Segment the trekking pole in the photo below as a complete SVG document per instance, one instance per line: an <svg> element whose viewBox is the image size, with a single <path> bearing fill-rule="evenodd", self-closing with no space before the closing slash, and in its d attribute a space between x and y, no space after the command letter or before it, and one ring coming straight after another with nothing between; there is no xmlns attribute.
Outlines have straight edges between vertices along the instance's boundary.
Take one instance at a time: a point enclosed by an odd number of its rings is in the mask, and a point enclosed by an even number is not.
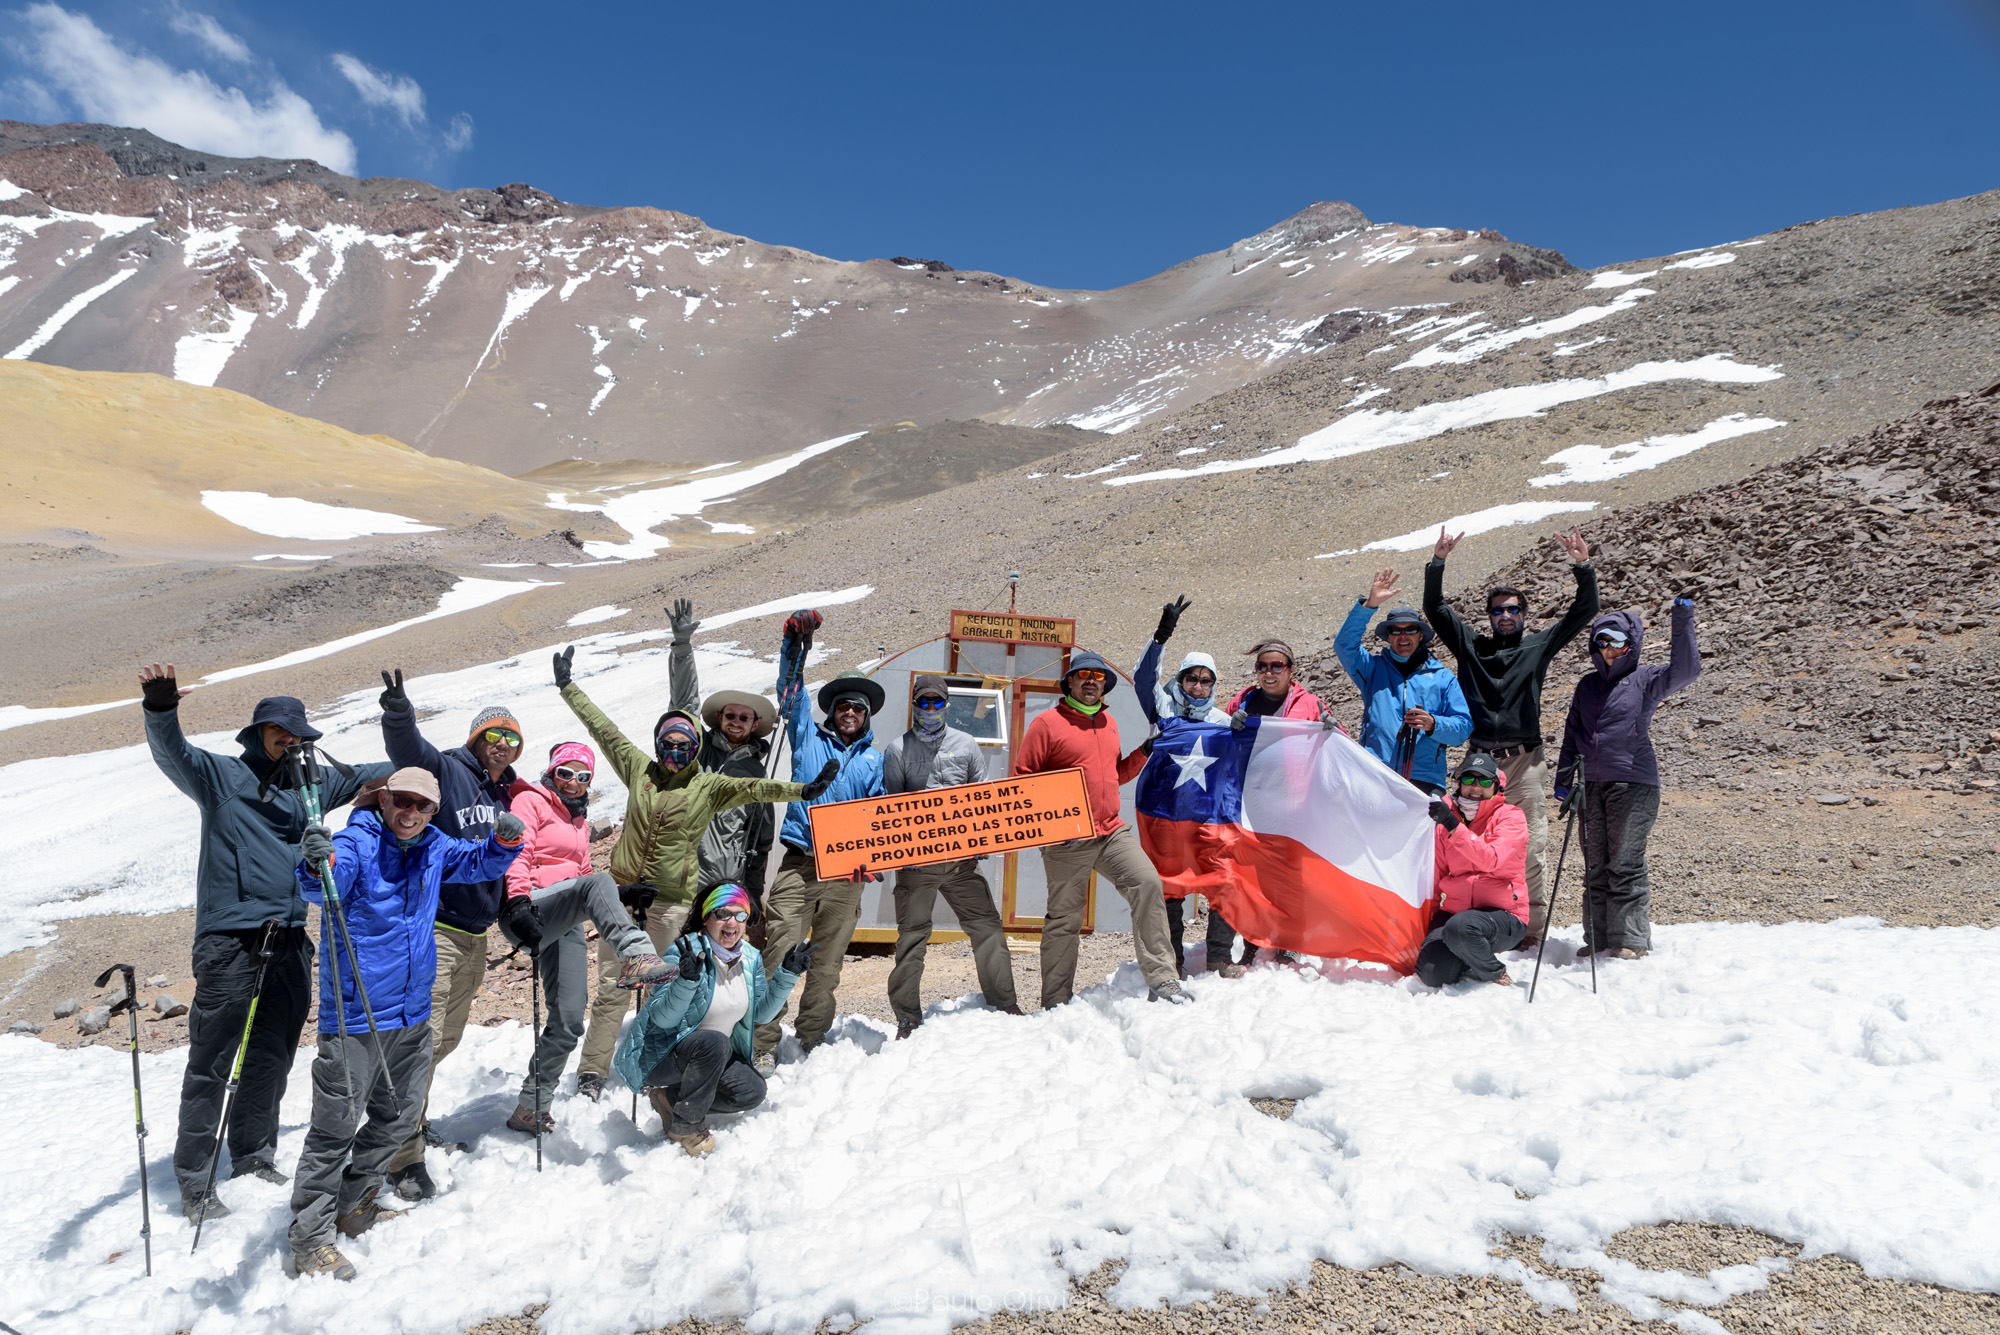
<svg viewBox="0 0 2000 1335"><path fill-rule="evenodd" d="M542 1172L542 1092L539 1074L539 1044L541 1033L539 1001L539 948L530 951L531 969L531 1014L535 1041L531 1050L531 1075L535 1105L534 1111L537 1173Z"/></svg>
<svg viewBox="0 0 2000 1335"><path fill-rule="evenodd" d="M1587 784L1579 779L1576 795L1579 813L1579 849L1585 871L1585 882L1583 894L1585 913L1585 938L1590 960L1592 992L1595 996L1598 991L1594 929L1595 912L1591 902L1588 880L1587 819L1581 815L1581 808L1586 804Z"/></svg>
<svg viewBox="0 0 2000 1335"><path fill-rule="evenodd" d="M387 1084L392 1100L397 1095L347 925L329 859L319 868L323 896L340 945L346 956L374 1048L381 1078ZM321 823L323 814L320 803L318 760L309 743L301 743L296 749L301 792L308 823ZM345 1042L344 1004L338 985L338 961L334 965L334 997L338 1028L341 1040L343 1073L351 1118L354 1114L352 1082L347 1073Z"/></svg>
<svg viewBox="0 0 2000 1335"><path fill-rule="evenodd" d="M226 1090L224 1103L211 1154L211 1163L203 1200L212 1195L226 1130L238 1091L271 950L271 937L278 924L272 920L265 923L257 950L258 960L248 1012ZM205 1203L197 1218L197 1227L190 1250L191 1256L198 1246L207 1211Z"/></svg>
<svg viewBox="0 0 2000 1335"><path fill-rule="evenodd" d="M141 1095L135 969L131 964L119 964L108 967L96 980L95 987L102 989L115 973L123 972L126 995L109 1009L114 1017L121 1009L129 1014L129 1042L133 1071L134 1103L142 1205L142 1239L144 1243L146 1275L151 1277L150 1228L150 1206L145 1149L146 1132Z"/></svg>
<svg viewBox="0 0 2000 1335"><path fill-rule="evenodd" d="M1576 815L1576 807L1572 804L1566 820L1564 838L1554 878L1551 883L1542 940L1537 947L1537 960L1533 974L1528 1002L1534 1002L1543 955L1545 954L1549 930L1553 923L1560 883Z"/></svg>

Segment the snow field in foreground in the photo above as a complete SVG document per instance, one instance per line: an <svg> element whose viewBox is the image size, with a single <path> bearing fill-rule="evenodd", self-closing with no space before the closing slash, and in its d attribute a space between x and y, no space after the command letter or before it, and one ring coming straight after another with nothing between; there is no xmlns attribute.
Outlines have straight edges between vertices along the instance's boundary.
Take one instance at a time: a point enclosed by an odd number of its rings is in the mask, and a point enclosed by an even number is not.
<svg viewBox="0 0 2000 1335"><path fill-rule="evenodd" d="M0 1037L0 1103L15 1112L13 1189L0 1195L0 1272L10 1276L0 1320L33 1330L447 1332L542 1301L550 1335L640 1330L690 1314L742 1317L757 1331L806 1332L823 1318L873 1319L872 1331L940 1331L998 1307L1060 1306L1069 1278L1124 1260L1115 1299L1134 1307L1270 1289L1304 1279L1315 1257L1358 1268L1399 1260L1425 1272L1528 1277L1488 1251L1500 1231L1544 1237L1551 1256L1600 1266L1606 1297L1649 1317L1662 1297L1707 1304L1762 1284L1770 1263L1695 1276L1610 1262L1599 1249L1618 1230L1665 1219L1740 1224L1856 1260L1871 1273L1982 1290L2000 1281L2000 995L1985 984L1996 933L1983 928L1894 929L1855 918L1831 924L1663 926L1649 960L1602 964L1598 997L1570 942L1557 941L1532 1008L1522 985L1429 990L1366 966L1193 981L1193 1006L1148 1005L1134 964L1062 1009L1019 1021L954 1001L906 1043L851 1015L808 1061L781 1067L764 1108L718 1124L718 1151L699 1162L664 1144L649 1109L635 1131L621 1087L593 1105L564 1090L539 1177L530 1140L504 1131L530 1046L523 1027L475 1028L439 1071L431 1108L445 1134L474 1142L468 1155L429 1158L443 1194L344 1247L360 1271L354 1285L282 1275L289 1190L245 1178L221 1189L236 1214L208 1227L192 1260L169 1169L180 1052L145 1057L157 1275L142 1277L126 1054ZM278 1164L293 1167L309 1108L308 1053L300 1053L286 1101ZM1299 1098L1289 1122L1257 1114L1249 1096ZM1574 1305L1560 1281L1527 1280L1543 1304ZM1721 1329L1688 1311L1683 1329Z"/></svg>

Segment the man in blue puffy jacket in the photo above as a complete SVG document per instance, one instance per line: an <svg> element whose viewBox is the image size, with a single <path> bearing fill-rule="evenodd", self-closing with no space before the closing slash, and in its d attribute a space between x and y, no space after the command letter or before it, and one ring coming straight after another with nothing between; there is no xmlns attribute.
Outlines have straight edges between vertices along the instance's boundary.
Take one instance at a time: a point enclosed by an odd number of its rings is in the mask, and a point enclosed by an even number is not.
<svg viewBox="0 0 2000 1335"><path fill-rule="evenodd" d="M813 783L830 762L839 768L830 786L811 802L795 801L788 806L779 836L784 850L775 880L765 900L766 926L765 961L780 961L796 942L811 939L817 963L804 978L794 1032L807 1052L822 1042L836 1015L835 993L841 974L844 954L858 920L862 886L858 880L823 880L818 877L807 810L809 806L884 795L884 760L872 746L872 721L887 698L881 685L857 674L841 674L821 687L817 698L826 720L817 724L803 686L805 641L823 620L815 610L800 610L786 620L777 687L792 751L793 782ZM756 1028L755 1065L760 1075L775 1069L775 1052L782 1035L782 1012Z"/></svg>
<svg viewBox="0 0 2000 1335"><path fill-rule="evenodd" d="M1368 593L1355 602L1333 644L1340 665L1363 695L1364 721L1361 740L1364 748L1433 797L1443 795L1449 770L1449 751L1471 736L1471 711L1457 677L1428 651L1436 636L1413 607L1392 607L1377 633L1387 647L1373 654L1363 648L1364 634L1374 611L1399 592L1394 569L1377 570Z"/></svg>
<svg viewBox="0 0 2000 1335"><path fill-rule="evenodd" d="M355 798L356 812L337 836L321 824L306 827L297 877L300 893L311 902L323 902L321 871L329 863L369 1006L364 1009L353 971L332 923L321 924L327 959L321 973L318 1051L312 1069L314 1097L311 1120L296 1171L289 1236L293 1274L353 1279L355 1270L334 1244L335 1232L353 1238L394 1213L375 1203L388 1162L417 1125L426 1092L432 1042L430 1017L438 954L432 930L442 882L469 883L501 877L519 852L523 826L518 817L499 812L491 836L477 843L448 837L429 826L439 807L439 782L427 770L411 767L394 771L382 786ZM380 1040L369 1031L370 1009Z"/></svg>

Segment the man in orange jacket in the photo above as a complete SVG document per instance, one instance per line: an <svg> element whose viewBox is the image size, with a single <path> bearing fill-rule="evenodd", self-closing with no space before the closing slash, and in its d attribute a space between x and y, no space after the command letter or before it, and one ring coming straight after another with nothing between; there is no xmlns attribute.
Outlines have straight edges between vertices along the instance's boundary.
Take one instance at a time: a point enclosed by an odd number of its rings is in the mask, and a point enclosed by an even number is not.
<svg viewBox="0 0 2000 1335"><path fill-rule="evenodd" d="M1136 956L1148 985L1149 1000L1179 1003L1191 1000L1178 983L1178 960L1168 930L1161 877L1120 815L1119 787L1137 776L1147 760L1147 745L1121 756L1118 727L1102 701L1117 679L1098 653L1077 650L1063 679L1064 698L1029 722L1013 771L1015 776L1071 768L1082 769L1096 833L1041 849L1047 884L1047 906L1041 941L1042 1009L1049 1009L1071 1000L1088 883L1092 872L1102 872L1130 905Z"/></svg>
<svg viewBox="0 0 2000 1335"><path fill-rule="evenodd" d="M1430 812L1438 827L1435 838L1435 881L1439 904L1415 965L1416 974L1427 986L1442 987L1465 979L1508 986L1513 983L1496 953L1519 946L1528 925L1529 903L1526 875L1529 821L1521 809L1505 802L1505 779L1491 753L1471 751L1458 769L1456 791L1450 798L1431 801Z"/></svg>

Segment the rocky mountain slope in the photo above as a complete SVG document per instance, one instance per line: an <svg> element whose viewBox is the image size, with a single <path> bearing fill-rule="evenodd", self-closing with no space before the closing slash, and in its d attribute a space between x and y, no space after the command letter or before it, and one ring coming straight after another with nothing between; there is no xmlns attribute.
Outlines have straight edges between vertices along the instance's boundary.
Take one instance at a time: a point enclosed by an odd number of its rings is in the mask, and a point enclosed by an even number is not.
<svg viewBox="0 0 2000 1335"><path fill-rule="evenodd" d="M513 474L561 459L713 460L766 454L893 422L982 417L1023 425L1122 430L1257 378L1364 325L1477 288L1569 271L1561 257L1482 232L1374 224L1349 204L1318 203L1266 232L1114 292L1061 291L932 259L834 260L711 227L690 214L652 207L607 208L563 202L523 184L451 191L408 179L350 179L307 161L239 160L194 153L136 129L0 122L0 353L85 369L150 371L242 391L275 406Z"/></svg>

